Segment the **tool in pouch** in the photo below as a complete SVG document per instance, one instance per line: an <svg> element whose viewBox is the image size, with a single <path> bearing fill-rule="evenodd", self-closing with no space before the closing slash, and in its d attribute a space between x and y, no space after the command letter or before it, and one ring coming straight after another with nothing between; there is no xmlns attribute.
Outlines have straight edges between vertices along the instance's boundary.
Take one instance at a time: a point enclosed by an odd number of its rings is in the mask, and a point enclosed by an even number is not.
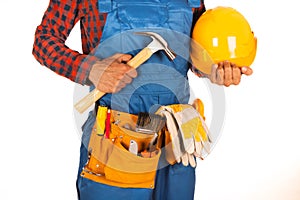
<svg viewBox="0 0 300 200"><path fill-rule="evenodd" d="M139 112L141 113L138 113L138 116L135 129L136 132L148 135L152 137L147 147L142 147L143 150L139 153L137 152L138 146L135 140L130 140L129 151L134 154L137 155L144 157L151 157L157 148L156 144L158 136L159 131L165 126L166 119L165 117L160 115L143 112ZM123 127L130 130L133 130L132 126L127 123L126 123Z"/></svg>
<svg viewBox="0 0 300 200"><path fill-rule="evenodd" d="M129 149L128 147L129 152L133 153L135 155L139 154L138 153L138 145L136 141L134 140L130 140Z"/></svg>
<svg viewBox="0 0 300 200"><path fill-rule="evenodd" d="M153 132L143 133L135 131L135 127L144 128L141 126L135 126L139 116L113 110L110 110L110 125L108 138L106 135L107 127L105 127L104 134L97 134L97 123L95 123L90 139L89 146L89 159L82 172L81 171L81 176L97 182L119 187L149 188L153 188L158 162L161 152L161 150L155 146L150 153L145 154L141 152L150 150L149 147L151 142L154 142L153 137L156 134ZM109 109L107 109L107 115L106 120L102 119L101 124L109 118L108 113ZM96 118L102 114L98 112Z"/></svg>
<svg viewBox="0 0 300 200"><path fill-rule="evenodd" d="M107 119L107 116L108 108L104 106L98 106L96 120L96 129L97 135L102 136L103 136L105 132L105 128Z"/></svg>
<svg viewBox="0 0 300 200"><path fill-rule="evenodd" d="M138 114L138 118L136 126L136 131L142 133L147 134L151 134L153 135L151 140L147 148L139 154L143 157L147 157L148 158L153 156L153 151L154 153L157 147L157 143L159 131L164 127L166 122L166 118L163 116L155 114L149 113L141 112Z"/></svg>
<svg viewBox="0 0 300 200"><path fill-rule="evenodd" d="M146 61L156 52L160 50L164 50L164 51L170 60L174 60L176 56L173 52L168 46L167 42L158 34L153 32L134 32L139 35L149 36L152 38L152 42L149 44L127 63L130 67L137 68ZM95 102L102 97L105 93L102 92L97 89L95 89L92 91L82 99L74 105L75 109L79 112L82 113L86 110Z"/></svg>

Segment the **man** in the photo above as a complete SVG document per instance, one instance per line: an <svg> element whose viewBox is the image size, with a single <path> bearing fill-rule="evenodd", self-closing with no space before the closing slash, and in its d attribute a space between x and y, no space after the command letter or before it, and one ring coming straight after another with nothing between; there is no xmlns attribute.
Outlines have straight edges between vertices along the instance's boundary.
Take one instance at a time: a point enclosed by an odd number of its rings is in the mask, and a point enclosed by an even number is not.
<svg viewBox="0 0 300 200"><path fill-rule="evenodd" d="M148 30L154 30L164 34L166 29L178 32L186 36L190 35L193 20L197 19L205 9L203 1L191 0L168 0L160 1L154 0L140 1L108 0L51 0L48 8L41 23L36 30L33 54L38 61L55 72L77 83L94 87L107 94L96 103L98 104L134 114L141 112L150 112L154 104L167 105L179 103L187 103L189 98L189 89L186 76L189 65L185 58L176 58L174 62L169 61L160 52L152 56L148 63L140 67L138 71L126 64L132 57L128 51L122 52L123 47L117 47L112 50L108 48L101 49L101 43L108 41L111 37L127 31L144 29ZM94 181L78 175L78 195L81 200L116 199L169 199L173 200L180 199L193 199L195 183L195 168L177 163L157 170L154 188L131 187L133 185L122 186L122 183L114 185ZM233 63L225 61L213 66L211 75L207 77L214 83L227 86L240 84L241 74L252 75L252 70L248 67L239 68ZM83 127L83 144L81 148L81 156L79 170L79 175L88 160L87 145L84 140L89 140L93 125L96 117L92 113ZM77 52L70 49L64 44L73 27L80 20L83 54ZM130 36L124 41L135 41L138 36ZM168 40L168 34L164 38ZM123 96L129 95L128 99ZM129 105L124 105L125 101Z"/></svg>

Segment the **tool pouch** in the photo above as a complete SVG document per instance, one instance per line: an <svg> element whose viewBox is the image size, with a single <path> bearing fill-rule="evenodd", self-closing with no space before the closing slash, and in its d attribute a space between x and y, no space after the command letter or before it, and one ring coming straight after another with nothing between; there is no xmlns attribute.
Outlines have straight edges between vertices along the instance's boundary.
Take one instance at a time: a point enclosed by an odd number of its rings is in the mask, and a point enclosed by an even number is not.
<svg viewBox="0 0 300 200"><path fill-rule="evenodd" d="M116 111L112 111L111 128L109 138L97 134L97 125L95 124L91 134L88 150L89 154L89 159L82 172L81 176L100 183L114 186L128 188L126 187L137 188L154 188L154 184L156 172L161 150L158 148L147 157L143 157L140 153L145 151L149 145L153 135L145 134L136 132L133 130L129 130L128 127L134 127L138 116ZM138 154L136 155L128 151L131 139L137 143L138 149Z"/></svg>

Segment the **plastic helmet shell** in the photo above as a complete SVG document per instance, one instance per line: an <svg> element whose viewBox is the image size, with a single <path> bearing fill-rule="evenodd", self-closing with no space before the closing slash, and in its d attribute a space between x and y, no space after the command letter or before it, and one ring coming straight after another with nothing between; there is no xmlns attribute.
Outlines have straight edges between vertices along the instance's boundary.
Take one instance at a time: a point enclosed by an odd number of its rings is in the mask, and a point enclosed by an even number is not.
<svg viewBox="0 0 300 200"><path fill-rule="evenodd" d="M229 7L216 7L216 8L207 10L198 20L195 25L192 35L193 40L192 44L191 57L193 64L200 70L205 73L210 74L210 70L211 66L203 66L203 59L211 59L213 63L216 63L227 60L239 66L249 66L253 63L256 54L257 42L249 24L243 15L234 9ZM206 51L208 55L203 55L205 53L198 50L202 48Z"/></svg>

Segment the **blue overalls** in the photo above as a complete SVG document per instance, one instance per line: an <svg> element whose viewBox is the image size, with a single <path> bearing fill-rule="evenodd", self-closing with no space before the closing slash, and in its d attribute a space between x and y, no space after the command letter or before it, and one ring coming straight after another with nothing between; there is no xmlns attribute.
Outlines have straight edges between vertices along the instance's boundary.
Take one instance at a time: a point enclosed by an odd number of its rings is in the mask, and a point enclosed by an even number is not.
<svg viewBox="0 0 300 200"><path fill-rule="evenodd" d="M100 58L105 58L113 55L116 53L129 53L134 55L146 46L151 42L151 38L134 34L134 32L145 31L149 31L159 33L167 42L177 55L174 61L170 61L163 51L159 51L152 55L152 57L137 69L138 75L133 81L119 92L115 94L107 94L100 99L98 104L107 106L112 109L135 114L139 112L154 112L159 105L166 105L182 103L188 103L189 97L189 85L187 79L189 52L189 39L192 20L192 8L200 6L200 0L145 0L141 1L133 0L98 0L99 11L103 13L108 13L100 44L96 50L95 55ZM155 189L141 188L121 188L97 183L79 176L77 184L79 200L99 200L103 199L116 200L122 199L139 200L186 200L193 199L195 183L195 169L191 167L186 167L180 164L171 165L167 165L162 158L159 164L164 167L159 167L156 176ZM83 127L83 131L80 162L79 173L87 160L87 147L92 127L95 121L95 117L91 114Z"/></svg>

